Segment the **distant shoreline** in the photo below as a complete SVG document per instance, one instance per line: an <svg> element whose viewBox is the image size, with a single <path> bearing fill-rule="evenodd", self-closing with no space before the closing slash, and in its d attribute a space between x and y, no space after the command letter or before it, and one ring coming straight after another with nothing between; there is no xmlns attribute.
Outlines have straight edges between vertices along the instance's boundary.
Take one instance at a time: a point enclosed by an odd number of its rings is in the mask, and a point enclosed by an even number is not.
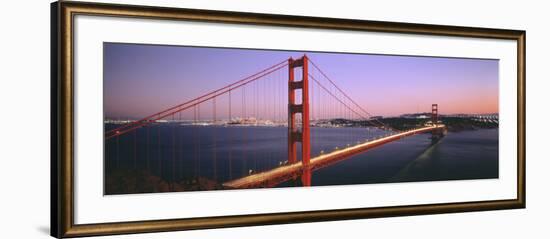
<svg viewBox="0 0 550 239"><path fill-rule="evenodd" d="M498 119L490 119L471 117L441 117L438 122L446 125L448 131L455 132L469 130L486 129L499 128ZM247 121L244 123L237 123L233 121L225 121L221 120L216 122L203 121L199 122L183 121L173 121L163 120L150 123L153 124L163 124L185 126L191 126L206 127L210 126L233 127L287 127L286 122L274 122L267 120ZM427 124L431 124L430 118L416 118L394 117L392 118L377 118L377 120L397 130L404 130L421 127ZM331 119L326 120L311 120L311 127L330 128L357 127L367 127L372 126L371 121L363 120ZM103 125L122 125L133 122L133 120L105 120Z"/></svg>

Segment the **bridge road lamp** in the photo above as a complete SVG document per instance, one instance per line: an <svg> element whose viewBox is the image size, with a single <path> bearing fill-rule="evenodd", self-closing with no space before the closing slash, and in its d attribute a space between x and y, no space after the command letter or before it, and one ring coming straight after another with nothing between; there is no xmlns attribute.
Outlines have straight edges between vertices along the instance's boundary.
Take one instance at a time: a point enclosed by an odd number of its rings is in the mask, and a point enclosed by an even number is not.
<svg viewBox="0 0 550 239"><path fill-rule="evenodd" d="M302 186L311 186L310 152L310 130L309 111L308 62L308 58L305 54L302 58L294 60L293 58L289 58L288 62L289 76L288 91L289 89L288 100L288 159L290 164L297 162L296 142L301 142L302 162ZM302 68L302 77L301 81L295 81L294 70L296 68ZM295 117L297 114L301 114L301 131L297 128ZM296 104L296 91L301 89L301 104Z"/></svg>

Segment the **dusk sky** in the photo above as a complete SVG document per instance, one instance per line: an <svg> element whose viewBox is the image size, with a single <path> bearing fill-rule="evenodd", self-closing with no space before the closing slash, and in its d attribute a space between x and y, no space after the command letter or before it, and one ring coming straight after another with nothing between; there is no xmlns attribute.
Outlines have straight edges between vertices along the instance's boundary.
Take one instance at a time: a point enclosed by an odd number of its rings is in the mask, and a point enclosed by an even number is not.
<svg viewBox="0 0 550 239"><path fill-rule="evenodd" d="M238 80L291 57L298 58L305 54L328 75L343 90L358 103L374 115L393 116L408 113L429 112L432 103L437 103L441 114L468 113L498 113L498 60L380 55L333 53L213 48L104 43L104 97L105 117L110 118L140 118L194 98ZM282 79L281 86L286 86L287 82Z"/></svg>

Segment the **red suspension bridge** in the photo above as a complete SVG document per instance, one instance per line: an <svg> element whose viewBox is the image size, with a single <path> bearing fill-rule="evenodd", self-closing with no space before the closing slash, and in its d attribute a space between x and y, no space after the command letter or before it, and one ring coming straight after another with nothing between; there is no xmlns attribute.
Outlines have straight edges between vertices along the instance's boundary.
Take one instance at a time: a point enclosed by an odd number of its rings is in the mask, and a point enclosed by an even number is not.
<svg viewBox="0 0 550 239"><path fill-rule="evenodd" d="M431 123L418 128L403 130L396 130L375 117L343 91L320 67L305 55L301 58L285 60L235 82L138 120L130 120L122 124L106 128L105 136L106 144L106 154L116 158L117 165L121 158L131 159L137 168L138 161L145 161L144 167L150 170L154 166L160 174L169 174L172 180L182 179L189 175L197 178L205 175L219 182L225 188L241 188L272 187L289 180L300 178L302 185L310 187L312 172L373 148L417 134L431 132L434 137L440 137L446 126L438 123L438 113L437 104L432 105L432 116ZM256 133L252 133L246 129L252 127L286 127L286 152L282 154L256 152L255 145L263 139ZM339 135L334 145L317 143L324 139L321 129L338 129ZM206 134L198 130L201 126L226 127L232 129L231 133L223 133L213 130ZM119 146L122 141L127 145L133 145L123 150ZM363 128L359 133L348 128ZM218 168L227 169L227 173L218 172Z"/></svg>

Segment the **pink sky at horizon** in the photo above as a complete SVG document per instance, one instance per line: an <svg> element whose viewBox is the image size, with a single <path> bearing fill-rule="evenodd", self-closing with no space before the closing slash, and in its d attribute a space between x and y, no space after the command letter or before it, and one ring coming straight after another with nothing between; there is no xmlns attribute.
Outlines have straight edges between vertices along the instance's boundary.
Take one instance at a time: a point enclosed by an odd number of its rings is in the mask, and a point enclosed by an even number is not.
<svg viewBox="0 0 550 239"><path fill-rule="evenodd" d="M298 58L305 53L349 95L357 102L374 115L393 116L410 113L429 112L432 103L438 103L441 114L479 114L498 113L499 104L498 95L498 80L499 65L497 59L476 59L408 56L282 51L148 45L113 43L104 43L104 110L106 118L125 118L134 119L144 117L228 84L290 57ZM280 86L272 87L284 87L286 82L282 81Z"/></svg>

